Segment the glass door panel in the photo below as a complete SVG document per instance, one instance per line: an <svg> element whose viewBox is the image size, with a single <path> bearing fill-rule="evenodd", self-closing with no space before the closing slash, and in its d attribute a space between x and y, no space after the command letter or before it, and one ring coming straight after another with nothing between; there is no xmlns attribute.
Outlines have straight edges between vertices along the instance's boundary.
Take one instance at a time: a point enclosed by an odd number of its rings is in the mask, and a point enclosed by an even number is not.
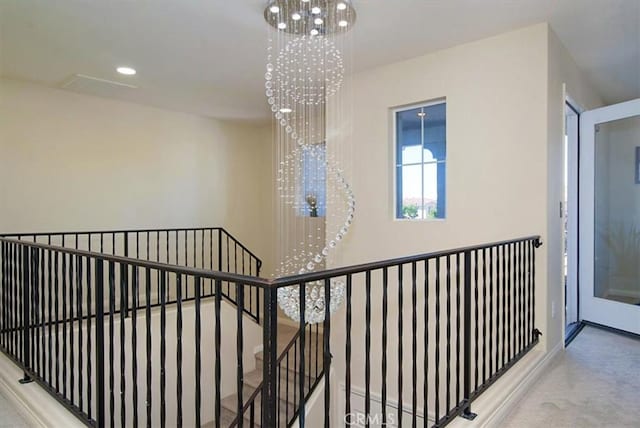
<svg viewBox="0 0 640 428"><path fill-rule="evenodd" d="M636 305L640 304L640 168L638 156L640 152L640 115L598 124L595 129L595 213L594 248L595 254L593 296L626 304Z"/></svg>

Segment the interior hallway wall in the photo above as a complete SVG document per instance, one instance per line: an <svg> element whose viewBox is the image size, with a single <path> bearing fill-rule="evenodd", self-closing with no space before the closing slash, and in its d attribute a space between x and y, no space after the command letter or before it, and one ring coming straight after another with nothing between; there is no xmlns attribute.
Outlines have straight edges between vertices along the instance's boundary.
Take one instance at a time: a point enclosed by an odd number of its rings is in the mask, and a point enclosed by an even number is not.
<svg viewBox="0 0 640 428"><path fill-rule="evenodd" d="M272 212L270 125L223 121L65 91L13 80L0 78L0 232L12 232L213 226L223 226L265 261L264 273L271 270Z"/></svg>

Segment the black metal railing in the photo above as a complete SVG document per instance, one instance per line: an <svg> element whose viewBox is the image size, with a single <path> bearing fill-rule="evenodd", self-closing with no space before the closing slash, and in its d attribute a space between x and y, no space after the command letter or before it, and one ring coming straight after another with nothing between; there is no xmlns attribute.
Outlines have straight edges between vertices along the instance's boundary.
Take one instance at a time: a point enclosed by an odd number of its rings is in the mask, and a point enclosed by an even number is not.
<svg viewBox="0 0 640 428"><path fill-rule="evenodd" d="M65 232L17 233L0 235L0 238L11 238L48 245L113 255L173 265L226 272L259 277L261 272L262 261L231 234L221 227L197 228L146 229L130 230ZM244 292L245 303L244 307L247 314L259 322L260 312L260 288L252 287ZM235 287L225 281L222 285L222 296L235 305L237 299ZM203 289L203 297L211 297L214 293L213 281L209 281ZM159 288L152 290L152 307L159 305ZM192 288L186 287L184 296L185 300L193 300ZM123 302L126 316L130 305L126 296ZM167 295L167 303L175 303L175 295ZM116 302L116 311L120 311L120 302Z"/></svg>
<svg viewBox="0 0 640 428"><path fill-rule="evenodd" d="M539 236L328 270L274 280L98 253L0 237L0 348L24 370L24 381L35 380L89 426L287 426L296 421L303 427L315 385L324 387L314 405L320 405L325 426L351 422L370 427L378 424L444 426L457 416L472 417L471 403L539 342L535 325L535 250L540 244ZM323 282L325 302L331 301L330 285L345 284L344 307L330 317L328 304L324 306L325 318L320 324L308 324L303 317L292 340L284 339L284 327L278 323L277 289L287 286L300 287L300 313L305 314L306 284ZM251 287L260 288L265 295L261 302L263 347L258 360L262 378L258 386L249 392L245 373L252 369L253 350L245 348L245 335L254 323L245 319L244 294ZM230 314L221 308L223 281L234 287L238 304ZM115 309L127 296L132 301L130 317ZM205 282L213 282L214 299L203 299ZM230 395L236 406L231 415L221 404ZM150 295L159 286L159 306L152 308ZM175 303L168 305L168 295L175 295ZM187 293L195 298L185 302Z"/></svg>

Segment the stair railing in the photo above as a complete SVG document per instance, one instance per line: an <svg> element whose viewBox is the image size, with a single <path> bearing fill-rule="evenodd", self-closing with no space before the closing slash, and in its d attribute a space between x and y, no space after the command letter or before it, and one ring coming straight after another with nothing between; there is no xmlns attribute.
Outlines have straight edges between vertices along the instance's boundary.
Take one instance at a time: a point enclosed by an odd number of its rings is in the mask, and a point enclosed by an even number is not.
<svg viewBox="0 0 640 428"><path fill-rule="evenodd" d="M222 397L232 392L237 399L236 425L287 426L293 421L305 427L311 383L324 386L320 404L325 427L337 419L364 425L413 423L442 427L458 416L474 418L470 404L538 343L540 333L536 328L536 249L542 244L536 236L340 268L273 280L225 272L105 254L9 238L0 238L0 349L24 371L22 382L35 381L88 426L201 426L212 421L215 426L225 426L221 406ZM330 317L328 304L321 325L308 326L303 315L295 339L281 353L278 348L277 290L286 286L300 286L300 314L305 314L305 283L324 281L325 302L331 301L330 285L339 279L346 287L342 309ZM261 388L245 396L246 357L251 355L243 348L246 323L245 292L254 286L262 291L263 382ZM231 320L222 316L223 283L229 283L238 302ZM312 341L320 354L311 365L308 349ZM293 397L285 391L288 374L293 376ZM214 299L204 299L207 284L213 285ZM131 301L129 317L116 309ZM245 414L253 407L254 420L237 417ZM234 391L223 380L233 378ZM331 370L334 356L342 361ZM332 402L344 403L344 407L332 408ZM254 412L260 402L259 421ZM158 292L158 307L152 307ZM187 294L194 300L186 305Z"/></svg>
<svg viewBox="0 0 640 428"><path fill-rule="evenodd" d="M261 272L262 261L242 243L222 227L195 228L143 229L66 232L51 232L0 234L1 237L104 254L113 255L180 266L219 271L259 277ZM260 306L261 292L257 286L245 292L245 313L256 321L260 322ZM235 286L224 281L221 292L224 299L236 305ZM203 288L203 297L213 297L213 281ZM159 306L159 291L156 290L156 298L151 307ZM126 298L124 304L125 316L130 308L130 302ZM186 294L185 300L190 301L194 299L193 295ZM167 303L175 303L173 296L168 296ZM120 310L118 303L115 310Z"/></svg>

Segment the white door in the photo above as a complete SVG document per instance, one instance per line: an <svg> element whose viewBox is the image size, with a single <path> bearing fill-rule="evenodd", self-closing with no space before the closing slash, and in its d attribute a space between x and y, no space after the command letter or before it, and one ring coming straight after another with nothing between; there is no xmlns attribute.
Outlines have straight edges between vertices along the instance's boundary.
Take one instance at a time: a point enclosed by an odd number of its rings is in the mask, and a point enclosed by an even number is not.
<svg viewBox="0 0 640 428"><path fill-rule="evenodd" d="M634 333L640 334L640 99L583 112L580 116L579 256L580 319Z"/></svg>

